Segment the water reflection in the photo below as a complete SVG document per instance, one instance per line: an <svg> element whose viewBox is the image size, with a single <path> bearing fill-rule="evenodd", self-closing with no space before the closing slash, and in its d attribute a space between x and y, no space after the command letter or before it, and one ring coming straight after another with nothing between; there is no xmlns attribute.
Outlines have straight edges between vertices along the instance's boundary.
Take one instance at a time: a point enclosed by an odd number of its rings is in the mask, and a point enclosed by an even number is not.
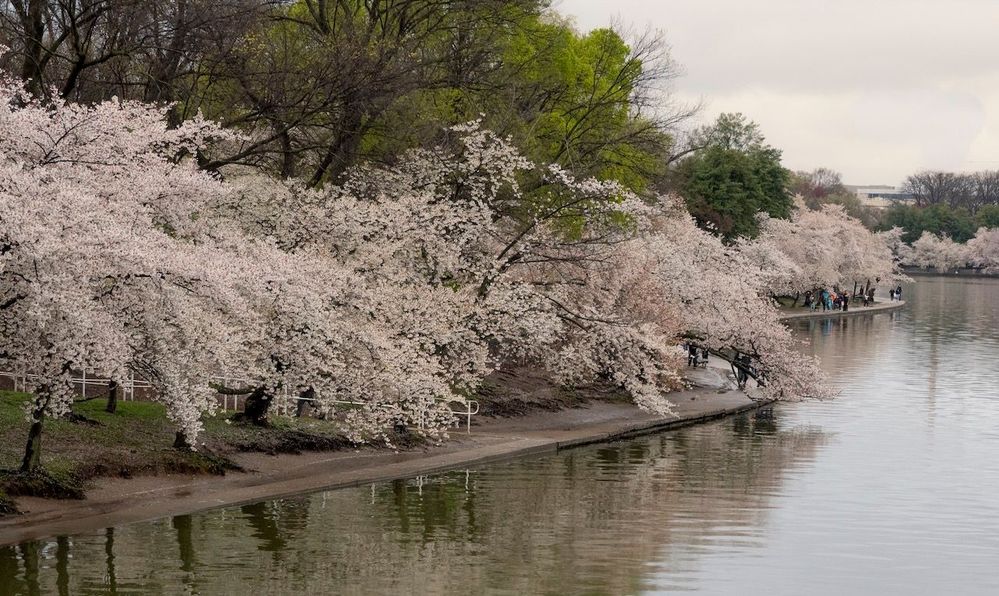
<svg viewBox="0 0 999 596"><path fill-rule="evenodd" d="M269 502L109 530L101 534L0 549L0 593L67 593L80 594L140 592L239 593L251 586L268 594L298 590L327 593L381 593L421 586L430 592L564 593L569 592L624 593L643 588L650 567L673 569L679 584L696 569L699 553L760 546L771 501L786 474L811 460L824 435L818 428L782 428L779 411L768 410L681 432L571 451L555 456L523 460L482 469ZM55 543L55 554L43 552Z"/></svg>

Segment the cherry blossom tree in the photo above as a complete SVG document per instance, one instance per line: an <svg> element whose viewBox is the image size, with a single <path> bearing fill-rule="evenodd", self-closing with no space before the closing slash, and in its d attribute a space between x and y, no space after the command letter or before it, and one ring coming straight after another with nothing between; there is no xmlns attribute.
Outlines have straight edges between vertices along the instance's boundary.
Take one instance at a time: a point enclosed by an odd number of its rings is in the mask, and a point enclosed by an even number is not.
<svg viewBox="0 0 999 596"><path fill-rule="evenodd" d="M761 216L760 224L761 234L756 242L759 246L748 249L755 252L760 266L764 266L762 258L773 259L774 248L793 263L793 267L776 267L776 273L769 282L771 290L778 295L795 295L803 291L823 287L845 287L858 284L870 287L872 280L893 283L900 275L892 250L897 245L899 230L878 234L872 233L858 220L849 216L840 205L826 205L817 211L798 207L789 221Z"/></svg>
<svg viewBox="0 0 999 596"><path fill-rule="evenodd" d="M614 183L576 179L558 167L529 163L506 141L472 123L451 129L441 147L411 152L393 166L364 165L348 172L342 185L317 189L295 180L279 181L231 169L227 183L196 169L192 156L205 142L230 142L214 124L197 119L169 129L163 110L128 102L110 102L93 106L39 105L11 85L0 86L0 180L4 215L0 222L0 318L6 366L35 374L24 470L37 467L43 420L69 411L73 371L102 372L119 379L133 371L152 381L178 431L178 446L195 446L203 415L214 408L216 390L246 393L248 416L263 423L276 396L287 393L311 399L320 413L339 421L354 440L391 439L387 430L400 423L438 439L453 421L448 403L461 400L502 363L517 359L544 365L560 382L577 383L601 377L626 389L641 407L668 414L668 392L683 386L678 345L683 338L752 356L769 396L787 398L822 394L815 363L797 353L766 292L780 280L844 278L874 271L880 262L858 255L815 273L793 259L777 232L757 243L728 246L698 228L679 202L669 198L645 201ZM843 242L854 231L848 218L830 210L827 222L800 220L795 224L813 236ZM222 387L210 381L224 370L250 379L250 387Z"/></svg>
<svg viewBox="0 0 999 596"><path fill-rule="evenodd" d="M999 228L991 228L981 227L977 231L975 236L966 243L966 255L967 262L988 272L993 272L999 269Z"/></svg>
<svg viewBox="0 0 999 596"><path fill-rule="evenodd" d="M921 268L935 268L940 271L945 271L964 266L971 260L967 246L953 241L950 237L938 236L930 232L925 232L910 246L900 246L900 258L904 264Z"/></svg>
<svg viewBox="0 0 999 596"><path fill-rule="evenodd" d="M224 230L213 229L197 217L222 191L221 186L181 157L220 133L216 126L198 119L168 130L162 110L129 102L110 102L93 106L36 103L12 83L0 84L0 203L0 296L0 327L5 345L2 355L5 367L32 374L33 396L28 413L32 423L22 468L26 472L38 467L43 420L67 413L73 398L72 376L75 371L100 372L121 380L129 369L147 370L182 435L193 438L200 428L200 413L212 404L206 393L208 375L227 357L223 347L240 326L235 323L249 318L226 256Z"/></svg>
<svg viewBox="0 0 999 596"><path fill-rule="evenodd" d="M762 251L758 243L725 244L717 237L701 229L676 201L669 201L664 207L668 215L658 222L644 240L658 260L658 266L654 270L660 294L672 303L685 337L713 350L748 356L760 380L764 395L774 399L794 399L829 396L822 373L814 359L802 356L799 344L787 327L780 322L778 310L769 293L774 273L773 267L780 266L793 275L795 269L779 252L769 251L768 267L759 266Z"/></svg>
<svg viewBox="0 0 999 596"><path fill-rule="evenodd" d="M370 416L369 435L381 422L375 412L406 421L420 420L424 432L448 420L443 403L460 400L503 362L526 361L545 367L559 382L576 383L602 378L622 386L646 409L669 413L668 392L683 385L678 343L692 334L716 349L737 349L756 358L775 397L819 394L815 365L794 351L794 343L765 294L773 268L754 267L749 248L731 248L698 229L676 200L648 203L612 183L575 179L561 169L527 163L508 142L472 124L451 129L449 142L435 149L414 151L393 167L367 165L350 171L343 185L316 191L299 182L232 175L235 191L218 216L238 219L248 235L264 238L290 256L315 258L325 263L305 278L320 279L322 270L347 272L339 282L329 279L320 286L350 288L350 295L331 300L341 312L335 320L315 321L318 304L284 313L284 322L272 321L259 357L262 371L272 362L285 377L270 386L318 389L319 377L327 381L313 396L322 411L336 411L336 401L362 399L367 410L352 419L353 426ZM348 351L343 334L366 327L363 336L380 338L376 345L392 357L365 364L358 360L331 375L330 362ZM340 345L331 353L316 352L314 359L287 334L307 327L326 346ZM395 359L411 363L407 371L381 375ZM775 248L772 254L781 271L795 265ZM517 182L524 178L542 181L529 194ZM374 390L369 380L382 379Z"/></svg>

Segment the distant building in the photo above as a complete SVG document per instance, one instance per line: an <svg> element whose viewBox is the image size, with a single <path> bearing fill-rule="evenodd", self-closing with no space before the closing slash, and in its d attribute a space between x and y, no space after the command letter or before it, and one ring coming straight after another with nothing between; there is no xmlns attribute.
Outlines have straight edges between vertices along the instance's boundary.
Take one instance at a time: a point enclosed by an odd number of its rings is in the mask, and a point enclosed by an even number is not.
<svg viewBox="0 0 999 596"><path fill-rule="evenodd" d="M900 204L914 204L915 198L912 193L905 192L893 186L884 185L856 186L847 185L846 188L854 193L863 205L878 208L886 208Z"/></svg>

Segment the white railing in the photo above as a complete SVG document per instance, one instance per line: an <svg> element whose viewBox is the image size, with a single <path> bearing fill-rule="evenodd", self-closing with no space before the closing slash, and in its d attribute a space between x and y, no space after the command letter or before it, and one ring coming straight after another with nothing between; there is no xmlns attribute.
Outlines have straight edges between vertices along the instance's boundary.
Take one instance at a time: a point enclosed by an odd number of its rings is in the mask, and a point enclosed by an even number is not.
<svg viewBox="0 0 999 596"><path fill-rule="evenodd" d="M462 421L465 421L466 433L470 435L471 418L479 412L479 403L474 400L467 400L463 402L437 398L438 400L447 402L450 410L455 417L455 425L460 426ZM274 410L277 415L292 416L296 410L299 401L313 402L321 400L317 398L307 398L296 395L285 389L276 401ZM130 373L127 379L118 382L118 386L122 389L121 401L136 401L135 389L154 390L153 384L143 379L136 379L134 373ZM88 398L88 386L96 386L106 390L112 379L88 376L84 370L79 377L71 378L71 383L81 385L81 395L84 400ZM39 376L21 372L0 371L0 376L7 377L12 380L15 391L28 392L28 380ZM252 379L226 376L211 377L210 382L219 384L224 387L229 387L231 382L240 383L244 388L255 385ZM239 412L240 396L220 393L223 411ZM339 405L362 406L369 405L365 402L342 400L333 400L326 402ZM451 403L462 403L466 409L458 410L450 408ZM230 396L232 400L231 408L229 402ZM417 427L422 428L422 421Z"/></svg>
<svg viewBox="0 0 999 596"><path fill-rule="evenodd" d="M144 379L136 379L134 373L130 373L127 378L118 382L118 387L122 389L122 401L135 401L135 389L153 389L153 385ZM112 379L90 376L84 371L80 376L71 378L71 383L81 385L81 395L83 399L88 399L88 386L96 386L106 390ZM13 391L29 392L28 380L39 378L38 375L22 372L0 371L0 376L10 378L13 383Z"/></svg>

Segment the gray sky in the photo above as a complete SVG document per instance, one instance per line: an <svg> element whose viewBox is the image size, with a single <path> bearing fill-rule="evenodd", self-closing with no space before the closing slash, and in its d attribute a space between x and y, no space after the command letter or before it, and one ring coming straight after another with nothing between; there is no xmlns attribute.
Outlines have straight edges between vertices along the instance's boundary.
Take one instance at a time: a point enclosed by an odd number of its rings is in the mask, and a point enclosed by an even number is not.
<svg viewBox="0 0 999 596"><path fill-rule="evenodd" d="M674 85L679 98L705 101L700 119L710 121L720 112L740 111L759 123L769 142L784 151L784 165L795 170L824 166L840 171L848 184L897 184L908 174L921 169L968 170L999 168L999 2L993 0L640 0L557 0L557 11L574 17L578 28L584 31L618 21L631 28L660 30L672 48L672 55L687 74Z"/></svg>

